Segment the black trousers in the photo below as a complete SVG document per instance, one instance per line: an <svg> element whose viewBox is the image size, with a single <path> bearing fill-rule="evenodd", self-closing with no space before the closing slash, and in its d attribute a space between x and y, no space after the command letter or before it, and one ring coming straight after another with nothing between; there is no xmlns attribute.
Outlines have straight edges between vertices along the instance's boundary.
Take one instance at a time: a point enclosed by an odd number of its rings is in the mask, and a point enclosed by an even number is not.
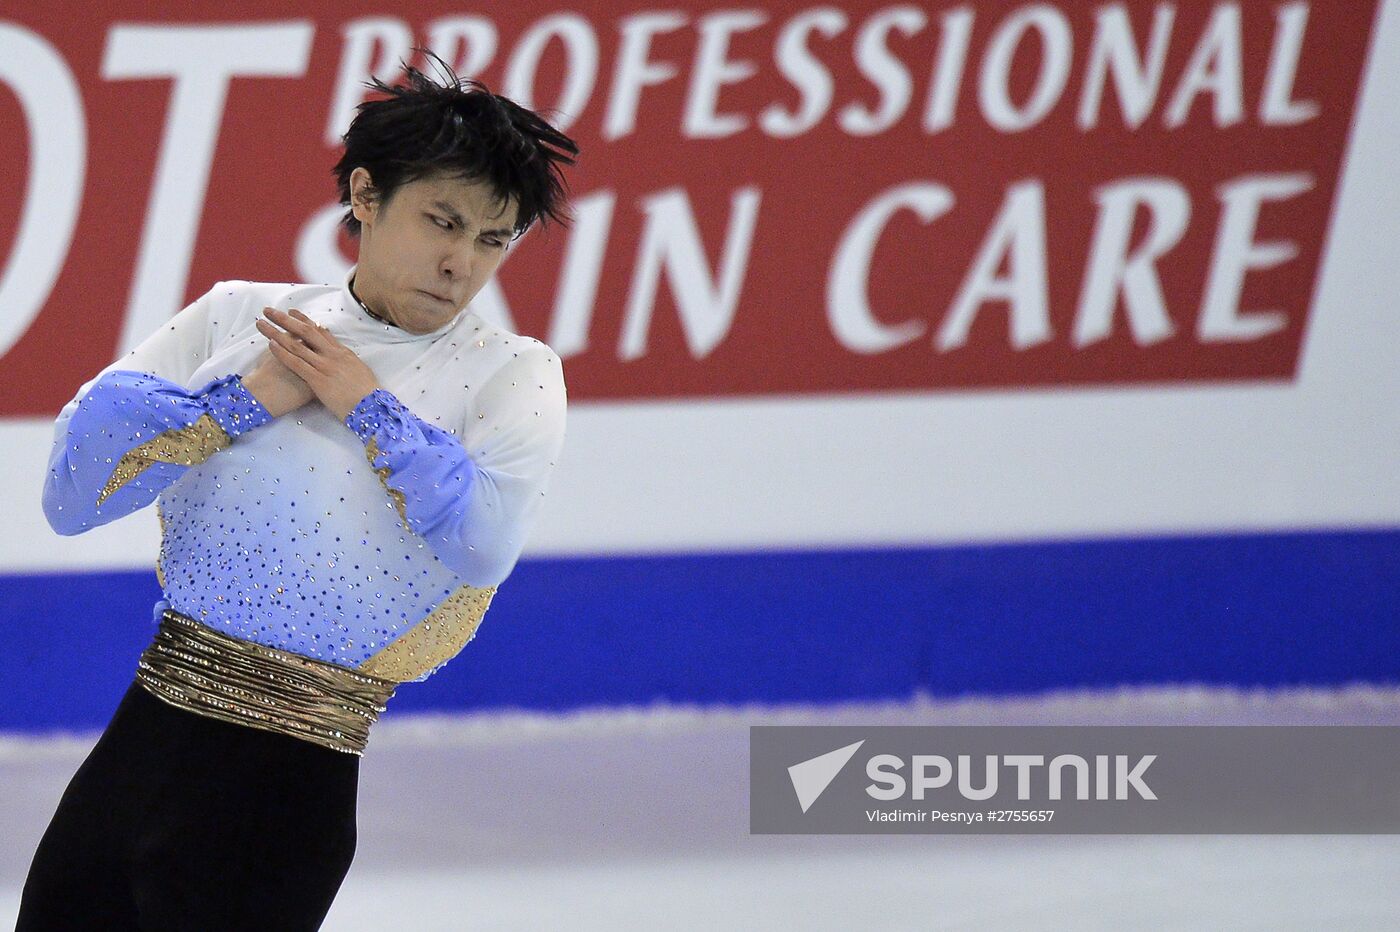
<svg viewBox="0 0 1400 932"><path fill-rule="evenodd" d="M353 860L355 845L359 758L295 738L204 717L169 705L133 681L102 736L70 782L34 856L22 896L17 932L40 930L208 930L318 930Z"/></svg>

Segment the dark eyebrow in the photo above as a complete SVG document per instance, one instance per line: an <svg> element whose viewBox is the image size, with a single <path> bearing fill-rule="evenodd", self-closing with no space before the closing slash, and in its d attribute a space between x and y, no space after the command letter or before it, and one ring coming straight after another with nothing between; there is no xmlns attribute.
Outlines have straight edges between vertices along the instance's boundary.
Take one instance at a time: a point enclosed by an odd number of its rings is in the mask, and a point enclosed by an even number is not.
<svg viewBox="0 0 1400 932"><path fill-rule="evenodd" d="M457 211L445 201L437 200L431 205L446 214L448 218L462 228L466 229L467 225ZM512 235L513 231L507 228L498 228L482 231L486 235L508 236Z"/></svg>

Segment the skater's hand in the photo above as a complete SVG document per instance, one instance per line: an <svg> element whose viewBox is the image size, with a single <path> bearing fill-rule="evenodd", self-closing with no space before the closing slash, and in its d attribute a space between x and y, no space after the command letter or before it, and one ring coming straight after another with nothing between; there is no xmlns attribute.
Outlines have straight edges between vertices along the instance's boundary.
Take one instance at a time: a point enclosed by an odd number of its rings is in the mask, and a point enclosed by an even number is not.
<svg viewBox="0 0 1400 932"><path fill-rule="evenodd" d="M327 329L316 324L296 308L287 313L268 307L255 326L270 339L269 349L279 362L303 381L330 412L343 421L365 396L382 387L374 373L354 352L339 342Z"/></svg>
<svg viewBox="0 0 1400 932"><path fill-rule="evenodd" d="M269 348L263 352L252 372L241 379L243 385L273 417L279 417L301 407L315 396L311 389L301 378L290 371L273 356Z"/></svg>

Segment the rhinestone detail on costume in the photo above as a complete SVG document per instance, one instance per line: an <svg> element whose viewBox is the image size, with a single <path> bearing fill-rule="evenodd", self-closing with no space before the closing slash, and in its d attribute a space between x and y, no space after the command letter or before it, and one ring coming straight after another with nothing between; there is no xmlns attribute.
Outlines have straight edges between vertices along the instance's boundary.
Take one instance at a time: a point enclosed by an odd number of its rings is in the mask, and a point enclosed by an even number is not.
<svg viewBox="0 0 1400 932"><path fill-rule="evenodd" d="M541 343L488 326L470 314L432 334L411 334L384 327L332 287L222 282L80 391L59 416L44 489L44 513L54 531L69 536L115 521L155 502L161 534L155 572L163 594L154 611L173 610L223 635L396 682L425 679L475 638L501 581L510 573L540 505L563 435L565 395L559 358ZM273 418L241 383L258 366L265 338L252 335L251 320L265 306L298 307L370 365L381 385L343 419L315 400Z"/></svg>
<svg viewBox="0 0 1400 932"><path fill-rule="evenodd" d="M360 665L361 670L393 681L407 681L436 670L462 650L472 639L497 590L495 586L484 588L462 586L446 599L425 618Z"/></svg>
<svg viewBox="0 0 1400 932"><path fill-rule="evenodd" d="M100 506L108 497L155 463L162 462L186 466L196 465L204 462L216 452L231 445L232 440L213 418L206 413L190 426L164 432L123 455L97 499L96 504Z"/></svg>
<svg viewBox="0 0 1400 932"><path fill-rule="evenodd" d="M165 610L155 640L142 652L136 676L147 691L175 706L205 716L302 739L341 752L361 755L368 742L369 730L393 694L397 684L379 677L240 639L219 632L173 610Z"/></svg>

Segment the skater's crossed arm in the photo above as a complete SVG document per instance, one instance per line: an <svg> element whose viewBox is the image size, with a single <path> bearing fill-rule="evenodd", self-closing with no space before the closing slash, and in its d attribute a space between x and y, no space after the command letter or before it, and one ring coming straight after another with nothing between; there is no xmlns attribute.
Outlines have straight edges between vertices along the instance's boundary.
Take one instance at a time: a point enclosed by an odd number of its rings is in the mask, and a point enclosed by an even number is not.
<svg viewBox="0 0 1400 932"><path fill-rule="evenodd" d="M559 356L543 343L530 340L530 349L512 358L483 385L456 436L419 418L388 390L376 390L361 400L344 422L366 445L366 455L406 525L427 543L438 558L473 587L495 586L507 577L517 561L548 486L549 477L564 440L566 393Z"/></svg>
<svg viewBox="0 0 1400 932"><path fill-rule="evenodd" d="M58 534L75 535L143 508L188 468L203 462L242 434L274 419L235 373L213 380L191 392L183 384L209 356L213 339L209 323L210 302L220 283L140 344L86 383L58 415L42 499L46 519Z"/></svg>

